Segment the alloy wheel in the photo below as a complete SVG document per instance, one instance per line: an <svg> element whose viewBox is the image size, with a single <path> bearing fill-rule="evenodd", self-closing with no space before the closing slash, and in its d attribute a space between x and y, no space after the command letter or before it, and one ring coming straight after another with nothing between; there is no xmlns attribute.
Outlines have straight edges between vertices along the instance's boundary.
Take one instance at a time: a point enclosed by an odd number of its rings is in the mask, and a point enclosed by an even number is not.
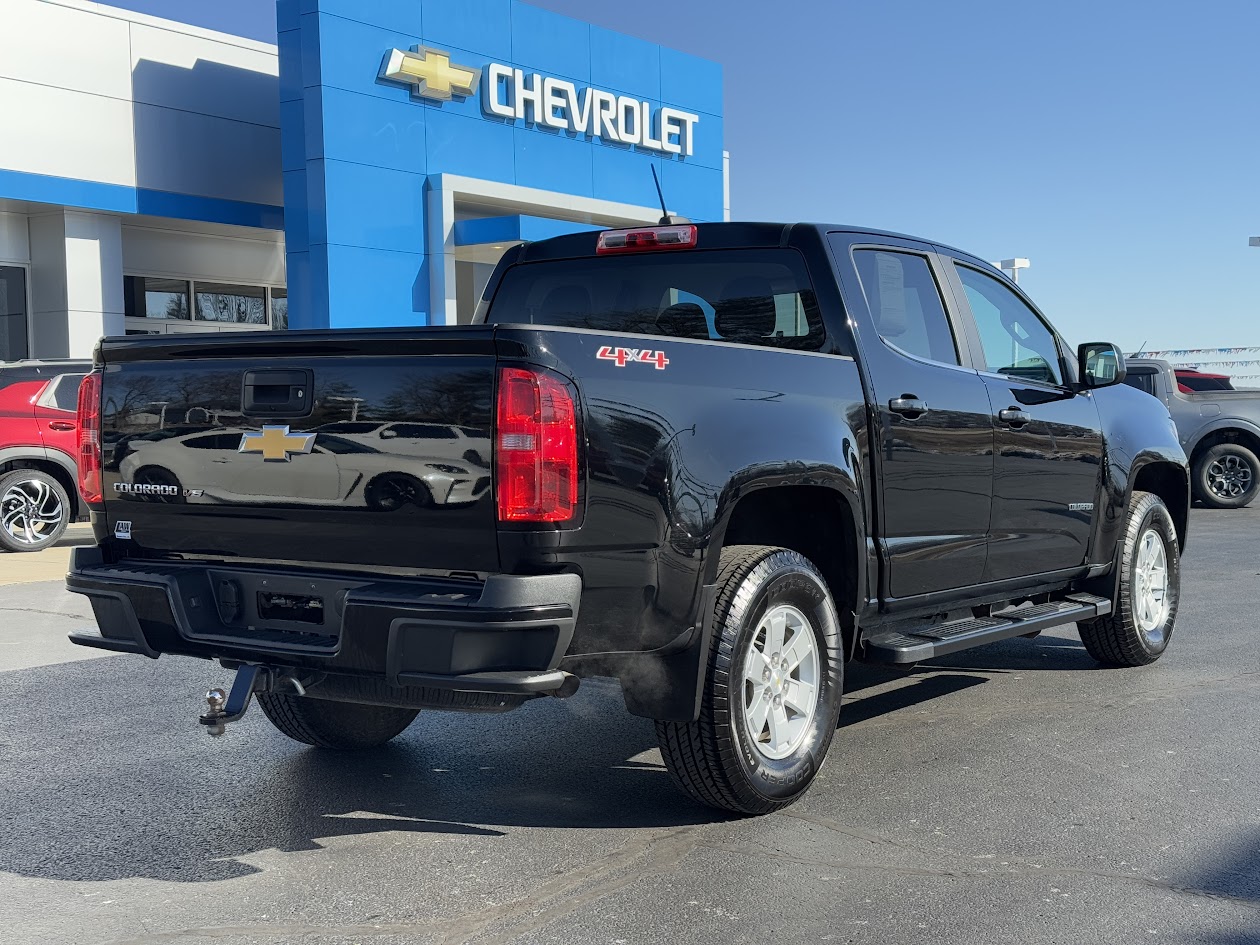
<svg viewBox="0 0 1260 945"><path fill-rule="evenodd" d="M53 488L39 479L29 479L12 483L0 499L0 526L17 543L30 546L36 546L45 543L60 524L65 513L62 503Z"/></svg>
<svg viewBox="0 0 1260 945"><path fill-rule="evenodd" d="M800 610L788 604L779 604L767 609L749 643L744 660L743 712L746 731L753 746L766 758L776 760L790 756L798 749L810 731L819 700L820 657L815 634L810 622Z"/></svg>
<svg viewBox="0 0 1260 945"><path fill-rule="evenodd" d="M1227 499L1237 498L1245 494L1253 487L1254 473L1249 463L1240 456L1227 454L1216 459L1207 466L1208 487L1217 496Z"/></svg>
<svg viewBox="0 0 1260 945"><path fill-rule="evenodd" d="M1164 625L1169 611L1167 553L1163 537L1158 530L1149 527L1140 537L1133 567L1133 594L1134 614L1138 627L1152 645L1157 645L1162 642L1165 631Z"/></svg>

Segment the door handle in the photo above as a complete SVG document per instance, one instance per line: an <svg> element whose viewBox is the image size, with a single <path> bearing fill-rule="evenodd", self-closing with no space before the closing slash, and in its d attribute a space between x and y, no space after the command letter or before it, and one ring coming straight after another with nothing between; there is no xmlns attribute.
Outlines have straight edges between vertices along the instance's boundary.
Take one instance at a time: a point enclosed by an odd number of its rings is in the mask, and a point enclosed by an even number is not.
<svg viewBox="0 0 1260 945"><path fill-rule="evenodd" d="M67 432L72 431L76 428L74 423L67 421L51 421L48 425L51 430L62 432Z"/></svg>
<svg viewBox="0 0 1260 945"><path fill-rule="evenodd" d="M902 396L894 398L889 401L889 409L910 419L916 419L928 411L928 405L913 394L903 394Z"/></svg>
<svg viewBox="0 0 1260 945"><path fill-rule="evenodd" d="M1012 407L1000 410L997 417L1002 421L1014 427L1018 427L1026 425L1031 422L1032 418L1029 414L1018 408Z"/></svg>

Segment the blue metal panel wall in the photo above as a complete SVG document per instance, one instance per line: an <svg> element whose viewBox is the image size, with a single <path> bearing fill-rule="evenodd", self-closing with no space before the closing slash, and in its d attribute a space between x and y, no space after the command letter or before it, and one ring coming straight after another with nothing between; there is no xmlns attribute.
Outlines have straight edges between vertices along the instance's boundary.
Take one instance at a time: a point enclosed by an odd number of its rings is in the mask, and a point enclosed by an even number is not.
<svg viewBox="0 0 1260 945"><path fill-rule="evenodd" d="M430 175L445 173L639 205L656 205L649 165L655 162L672 208L696 220L720 220L722 215L722 74L717 64L509 0L278 0L278 22L285 213L291 322L296 327L426 324L430 246L426 246L426 183ZM563 79L698 114L693 156L672 157L535 125L482 115L481 90L465 99L441 102L414 99L408 88L377 78L383 58L391 48L408 49L420 45L448 52L453 63L483 70L491 61Z"/></svg>

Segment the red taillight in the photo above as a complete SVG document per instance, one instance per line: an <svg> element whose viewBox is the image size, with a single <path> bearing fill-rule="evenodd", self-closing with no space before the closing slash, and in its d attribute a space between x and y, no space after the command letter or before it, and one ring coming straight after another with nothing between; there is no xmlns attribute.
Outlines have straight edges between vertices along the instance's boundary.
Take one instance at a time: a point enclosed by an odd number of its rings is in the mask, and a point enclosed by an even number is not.
<svg viewBox="0 0 1260 945"><path fill-rule="evenodd" d="M99 504L102 499L101 474L102 465L100 420L101 416L101 374L89 373L79 387L77 413L77 458L78 488L84 500L91 504Z"/></svg>
<svg viewBox="0 0 1260 945"><path fill-rule="evenodd" d="M549 373L518 368L502 368L499 373L495 443L495 462L498 515L501 522L564 522L575 518L578 498L578 454L575 401L567 384Z"/></svg>
<svg viewBox="0 0 1260 945"><path fill-rule="evenodd" d="M650 227L637 229L609 230L600 233L596 249L597 254L644 251L677 248L692 248L697 245L698 235L698 226L688 224Z"/></svg>

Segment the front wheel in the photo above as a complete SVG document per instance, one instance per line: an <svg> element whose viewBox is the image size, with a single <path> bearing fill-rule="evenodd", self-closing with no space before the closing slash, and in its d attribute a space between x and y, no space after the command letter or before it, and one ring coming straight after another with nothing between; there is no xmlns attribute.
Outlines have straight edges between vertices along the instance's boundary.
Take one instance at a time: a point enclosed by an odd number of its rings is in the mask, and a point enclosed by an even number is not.
<svg viewBox="0 0 1260 945"><path fill-rule="evenodd" d="M804 794L824 761L836 727L843 684L842 635L833 600L823 577L809 560L793 550L765 546L734 546L722 549L707 675L699 719L690 723L658 722L655 730L669 774L680 789L706 805L745 814L764 814L786 807Z"/></svg>
<svg viewBox="0 0 1260 945"><path fill-rule="evenodd" d="M0 548L15 552L33 552L52 546L64 532L70 520L72 506L64 488L53 476L36 469L17 469L0 478Z"/></svg>
<svg viewBox="0 0 1260 945"><path fill-rule="evenodd" d="M1151 493L1133 492L1121 540L1119 568L1119 591L1112 613L1078 624L1081 639L1090 655L1100 663L1115 666L1139 666L1155 662L1167 648L1174 626L1179 600L1180 580L1178 539L1171 517L1162 500Z"/></svg>
<svg viewBox="0 0 1260 945"><path fill-rule="evenodd" d="M1194 490L1196 497L1212 508L1233 509L1245 507L1255 499L1260 486L1260 459L1249 449L1236 443L1222 443L1208 449L1196 462L1194 468Z"/></svg>
<svg viewBox="0 0 1260 945"><path fill-rule="evenodd" d="M294 740L320 748L351 750L379 747L405 730L418 715L419 710L324 700L287 693L259 693L255 696L262 711L278 730Z"/></svg>

